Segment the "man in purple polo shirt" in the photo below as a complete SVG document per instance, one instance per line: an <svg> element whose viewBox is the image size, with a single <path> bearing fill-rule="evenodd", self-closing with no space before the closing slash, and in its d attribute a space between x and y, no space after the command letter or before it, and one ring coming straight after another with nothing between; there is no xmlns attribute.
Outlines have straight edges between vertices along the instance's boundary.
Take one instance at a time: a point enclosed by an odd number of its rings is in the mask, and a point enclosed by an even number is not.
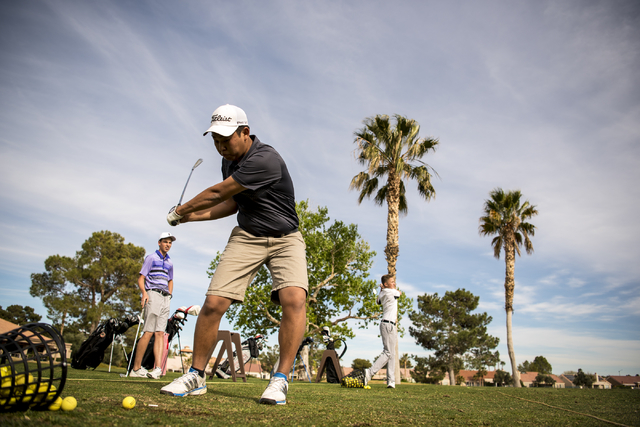
<svg viewBox="0 0 640 427"><path fill-rule="evenodd" d="M138 280L138 285L141 291L141 301L144 313L144 321L143 334L137 345L133 367L129 377L140 377L157 379L161 377L162 373L161 367L165 329L170 312L170 301L173 289L173 265L168 253L173 243L176 239L171 233L165 232L160 235L158 243L159 249L145 258ZM152 336L155 336L153 349L155 361L155 368L150 371L141 366L143 357Z"/></svg>

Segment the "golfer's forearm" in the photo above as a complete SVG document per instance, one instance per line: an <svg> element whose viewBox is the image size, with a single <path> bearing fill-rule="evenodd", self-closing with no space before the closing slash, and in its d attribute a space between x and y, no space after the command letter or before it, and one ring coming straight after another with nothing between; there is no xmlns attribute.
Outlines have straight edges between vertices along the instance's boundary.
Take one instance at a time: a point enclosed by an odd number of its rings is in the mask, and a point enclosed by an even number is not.
<svg viewBox="0 0 640 427"><path fill-rule="evenodd" d="M201 192L191 200L180 206L176 209L176 213L183 216L193 213L197 213L201 211L207 211L227 201L237 194L245 190L244 188L230 177L221 182Z"/></svg>
<svg viewBox="0 0 640 427"><path fill-rule="evenodd" d="M200 221L205 221L218 219L226 217L235 214L237 211L237 204L231 199L222 203L211 208L188 214L180 221L182 223Z"/></svg>

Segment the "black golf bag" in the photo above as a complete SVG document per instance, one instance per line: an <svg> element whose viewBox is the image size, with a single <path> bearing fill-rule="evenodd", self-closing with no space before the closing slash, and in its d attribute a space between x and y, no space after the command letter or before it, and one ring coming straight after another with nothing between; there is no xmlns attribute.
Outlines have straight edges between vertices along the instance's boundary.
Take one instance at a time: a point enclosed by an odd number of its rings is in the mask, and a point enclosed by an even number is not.
<svg viewBox="0 0 640 427"><path fill-rule="evenodd" d="M74 353L71 363L71 367L75 369L86 369L89 367L95 369L104 360L104 352L111 344L115 335L120 335L125 333L130 327L139 323L139 317L131 315L122 320L112 318L100 324L81 345L79 349Z"/></svg>
<svg viewBox="0 0 640 427"><path fill-rule="evenodd" d="M259 334L254 337L251 337L241 343L242 357L245 364L249 362L253 358L257 359L266 339L260 334ZM226 379L230 377L231 373L229 360L224 360L219 366L216 371L216 377ZM233 352L234 364L237 373L240 369L237 352Z"/></svg>
<svg viewBox="0 0 640 427"><path fill-rule="evenodd" d="M325 368L327 382L335 384L340 383L340 379L337 373L336 367L335 367L331 358L327 358ZM334 351L335 353L335 345L336 341L330 335L330 331L328 327L324 327L321 333L327 350ZM344 348L341 354L337 359L340 360L347 350L347 346L345 342L341 340L336 340L343 342ZM336 354L337 357L337 351Z"/></svg>

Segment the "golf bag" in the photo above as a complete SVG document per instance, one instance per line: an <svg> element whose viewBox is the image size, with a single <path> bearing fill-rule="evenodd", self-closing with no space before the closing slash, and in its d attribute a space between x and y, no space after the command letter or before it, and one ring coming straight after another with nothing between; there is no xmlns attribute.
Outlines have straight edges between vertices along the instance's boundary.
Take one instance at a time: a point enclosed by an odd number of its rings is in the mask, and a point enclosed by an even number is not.
<svg viewBox="0 0 640 427"><path fill-rule="evenodd" d="M184 325L189 314L196 316L199 314L200 306L185 307L183 306L177 309L174 313L168 320L164 335L162 362L162 374L166 374L166 369L168 354L171 342L177 334L179 338L179 333ZM155 365L155 358L153 349L156 335L152 335L143 355L141 366L151 371ZM138 348L137 344L140 340L138 339L129 357L134 357ZM130 364L131 368L134 365Z"/></svg>
<svg viewBox="0 0 640 427"><path fill-rule="evenodd" d="M74 354L72 358L71 367L75 369L86 369L89 367L95 369L104 360L104 352L111 344L115 335L119 335L123 334L132 326L137 324L141 321L138 316L129 315L123 320L112 318L100 324L81 345L79 349Z"/></svg>
<svg viewBox="0 0 640 427"><path fill-rule="evenodd" d="M332 359L326 359L326 374L327 382L330 383L336 384L340 383L340 379L337 373L336 367L334 365ZM325 326L321 333L327 350L335 352L335 345L336 341L330 335L330 329ZM341 354L337 359L340 360L347 350L347 346L345 342L341 340L336 340L339 342L343 342L344 348ZM337 357L337 351L336 354Z"/></svg>
<svg viewBox="0 0 640 427"><path fill-rule="evenodd" d="M32 410L46 410L62 393L65 386L67 374L66 345L59 333L50 325L42 323L31 323L0 334L0 376L2 380L0 388L0 413ZM11 419L6 419L7 423L11 423Z"/></svg>
<svg viewBox="0 0 640 427"><path fill-rule="evenodd" d="M249 362L252 359L257 359L261 350L262 350L266 338L259 334L254 337L251 337L241 343L242 357L245 364ZM221 363L216 371L216 377L226 379L230 377L231 373L229 360L226 360ZM237 352L233 352L234 364L237 373L240 369Z"/></svg>

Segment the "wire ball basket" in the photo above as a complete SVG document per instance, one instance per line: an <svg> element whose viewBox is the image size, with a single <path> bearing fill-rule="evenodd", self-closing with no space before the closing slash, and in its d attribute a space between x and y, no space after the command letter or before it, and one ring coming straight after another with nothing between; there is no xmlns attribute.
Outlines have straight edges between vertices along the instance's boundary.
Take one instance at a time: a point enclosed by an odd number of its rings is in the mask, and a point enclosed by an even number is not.
<svg viewBox="0 0 640 427"><path fill-rule="evenodd" d="M0 335L0 373L1 377L0 394L0 412L24 411L28 409L43 410L48 408L62 393L66 381L67 373L66 347L63 339L57 331L48 324L40 323L30 323Z"/></svg>

